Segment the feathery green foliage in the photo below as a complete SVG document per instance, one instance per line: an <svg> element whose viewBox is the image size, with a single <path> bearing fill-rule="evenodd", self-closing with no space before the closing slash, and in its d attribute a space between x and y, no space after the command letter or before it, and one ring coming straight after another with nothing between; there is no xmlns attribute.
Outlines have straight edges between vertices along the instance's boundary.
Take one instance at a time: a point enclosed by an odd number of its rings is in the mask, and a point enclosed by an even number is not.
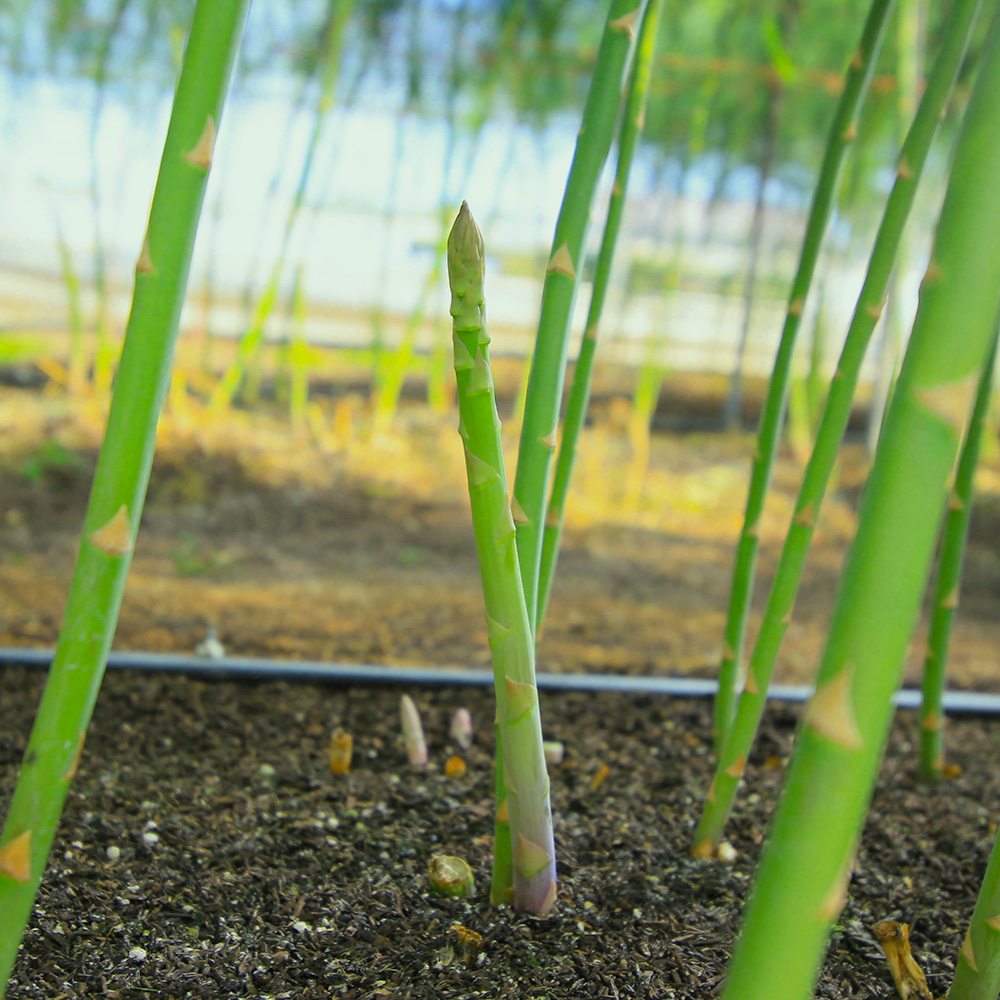
<svg viewBox="0 0 1000 1000"><path fill-rule="evenodd" d="M856 132L859 111L870 82L894 0L873 0L859 45L847 71L843 91L835 113L810 210L797 271L790 292L786 316L760 419L742 530L738 544L724 635L724 649L719 671L719 685L715 713L715 737L717 757L721 753L733 721L737 698L742 688L742 655L756 566L759 522L770 481L787 401L791 362L798 328L838 186L844 156Z"/></svg>
<svg viewBox="0 0 1000 1000"><path fill-rule="evenodd" d="M133 303L103 444L100 453L60 638L0 841L0 995L8 978L80 755L116 625L151 467L158 418L167 389L182 302L219 119L250 0L199 0L190 32L142 250L137 264Z"/></svg>
<svg viewBox="0 0 1000 1000"><path fill-rule="evenodd" d="M1000 188L994 182L1000 168L1000 17L997 13L960 134L910 340L864 496L856 538L847 557L814 695L806 708L783 793L773 821L722 996L724 1000L803 1000L810 995L830 930L844 903L859 838L893 714L893 700L929 573L949 485L994 330L1000 274Z"/></svg>

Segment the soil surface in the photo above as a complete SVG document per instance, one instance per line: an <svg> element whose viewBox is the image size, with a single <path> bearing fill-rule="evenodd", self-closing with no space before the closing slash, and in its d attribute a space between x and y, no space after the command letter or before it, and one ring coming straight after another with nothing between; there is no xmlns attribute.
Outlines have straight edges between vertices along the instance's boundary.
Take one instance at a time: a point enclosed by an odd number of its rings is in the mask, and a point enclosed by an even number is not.
<svg viewBox="0 0 1000 1000"><path fill-rule="evenodd" d="M560 889L555 915L540 921L490 907L492 699L486 691L410 690L423 716L432 762L421 772L409 767L398 737L399 690L266 683L254 685L113 673L106 678L80 768L9 992L9 999L189 997L374 998L644 998L702 1000L717 993L735 938L741 909L792 741L797 713L785 707L769 711L728 835L738 854L732 864L693 860L687 851L710 771L710 704L706 701L542 694L547 736L565 742L565 761L551 771ZM950 725L951 759L963 774L938 788L918 788L913 777L915 718L904 712L896 725L844 912L836 927L816 997L861 1000L896 995L870 928L880 919L904 919L935 996L945 993L989 852L1000 802L997 723L958 718ZM10 791L44 676L37 669L0 669L0 695L9 724L0 733L0 798ZM474 868L478 891L471 901L437 897L427 892L426 865L435 854L460 855ZM354 765L348 777L333 777L327 768L327 746L336 725L355 735ZM448 741L449 719L458 706L471 710L477 736L468 753ZM443 764L452 753L464 757L466 775L447 778ZM483 937L477 950L462 947L456 925Z"/></svg>
<svg viewBox="0 0 1000 1000"><path fill-rule="evenodd" d="M8 997L395 997L704 998L717 992L794 733L796 710L778 707L768 713L728 835L738 854L732 865L690 859L689 841L711 770L709 702L610 696L543 695L545 736L566 743L566 761L552 772L561 889L556 915L543 922L489 908L491 697L476 690L414 690L431 744L431 764L419 773L407 766L398 738L398 690L210 682L116 673L108 676ZM179 397L168 407L116 640L116 649L193 652L211 627L231 654L370 663L487 666L488 648L455 420L413 406L399 415L405 433L372 440L364 431L365 398L350 392L315 402L307 439L294 445L284 418L236 411L217 423ZM653 435L646 464L621 399L599 397L582 448L558 577L539 651L539 670L713 676L718 661L734 546L741 522L753 437L688 429ZM904 712L897 724L843 916L838 923L817 995L826 998L890 997L892 983L869 928L880 919L905 919L936 996L944 992L987 859L1000 797L996 723L959 719L949 729L949 757L962 773L937 789L913 781L915 720ZM102 424L101 408L28 389L0 389L0 646L52 646L58 632ZM954 686L1000 691L1000 476L987 465L974 515L951 665ZM860 445L848 445L825 507L775 679L808 683L818 660L866 469ZM0 666L0 820L45 677L38 670ZM762 524L758 611L791 513L802 467L783 453ZM425 866L435 853L462 855L475 869L479 892L469 903L428 895ZM470 709L478 727L464 777L447 777L448 719L460 705ZM354 768L347 779L330 775L325 750L338 724L355 735ZM906 670L910 680L920 676L922 627ZM484 937L477 950L460 944L456 924Z"/></svg>

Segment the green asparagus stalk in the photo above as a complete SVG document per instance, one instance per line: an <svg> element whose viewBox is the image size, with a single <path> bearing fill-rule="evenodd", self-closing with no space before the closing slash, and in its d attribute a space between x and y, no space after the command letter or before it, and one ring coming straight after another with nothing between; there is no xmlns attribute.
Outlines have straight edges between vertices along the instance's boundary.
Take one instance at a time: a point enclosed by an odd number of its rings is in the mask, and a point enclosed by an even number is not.
<svg viewBox="0 0 1000 1000"><path fill-rule="evenodd" d="M998 11L980 62L978 77L962 127L911 336L862 503L857 534L847 558L814 695L805 709L796 750L758 872L722 1000L805 1000L810 996L830 928L845 902L855 852L893 714L892 700L918 614L955 465L993 333L1000 279L1000 187L995 183L1000 167L1000 19Z"/></svg>
<svg viewBox="0 0 1000 1000"><path fill-rule="evenodd" d="M956 969L952 985L946 1000L995 1000L1000 993L1000 831L998 831L966 936L956 962Z"/></svg>
<svg viewBox="0 0 1000 1000"><path fill-rule="evenodd" d="M632 160L642 132L662 5L662 0L650 0L642 21L636 46L636 56L630 79L620 131L618 161L604 232L597 262L589 311L569 395L544 530L540 572L537 621L539 629L544 620L552 585L564 521L566 500L576 456L576 450L589 403L597 335L623 212Z"/></svg>
<svg viewBox="0 0 1000 1000"><path fill-rule="evenodd" d="M792 356L800 321L833 204L846 151L855 136L859 112L870 82L894 0L873 0L859 45L847 71L844 87L832 124L807 223L798 269L792 283L787 312L760 420L741 535L738 544L725 628L723 654L719 672L719 688L715 708L715 745L717 757L721 753L735 714L736 700L743 686L742 658L756 566L759 521L770 482L787 401Z"/></svg>
<svg viewBox="0 0 1000 1000"><path fill-rule="evenodd" d="M571 318L583 264L583 251L595 189L610 148L621 99L622 84L637 25L641 20L648 0L612 0L598 53L596 66L556 227L551 254L544 281L538 331L531 363L513 493L523 516L518 519L516 541L532 633L536 631L544 521L551 468L564 383Z"/></svg>
<svg viewBox="0 0 1000 1000"><path fill-rule="evenodd" d="M546 916L556 899L555 852L534 662L534 643L518 564L514 520L508 493L488 347L490 342L484 315L484 252L482 236L464 202L448 240L448 269L452 298L454 360L460 413L460 433L464 444L474 533L482 581L497 700L497 836L491 896L494 903L507 901L509 879L513 881L513 906Z"/></svg>
<svg viewBox="0 0 1000 1000"><path fill-rule="evenodd" d="M145 237L137 265L133 303L104 439L99 456L60 638L0 840L0 992L2 996L37 891L68 788L76 770L115 628L149 477L158 418L165 397L193 246L220 115L250 0L198 0L174 103Z"/></svg>
<svg viewBox="0 0 1000 1000"><path fill-rule="evenodd" d="M790 620L820 508L850 415L852 401L864 355L881 312L901 237L934 135L964 57L981 0L955 0L942 36L939 53L914 120L902 147L897 174L874 245L868 270L830 389L770 591L734 721L718 757L716 771L695 836L693 853L704 858L715 854L757 732L778 653Z"/></svg>
<svg viewBox="0 0 1000 1000"><path fill-rule="evenodd" d="M937 781L941 776L945 758L944 737L945 717L943 703L951 628L958 602L962 566L974 493L974 479L979 457L984 425L991 395L996 351L996 333L994 342L980 380L972 418L960 458L944 524L922 682L922 699L920 711L919 776L923 781Z"/></svg>

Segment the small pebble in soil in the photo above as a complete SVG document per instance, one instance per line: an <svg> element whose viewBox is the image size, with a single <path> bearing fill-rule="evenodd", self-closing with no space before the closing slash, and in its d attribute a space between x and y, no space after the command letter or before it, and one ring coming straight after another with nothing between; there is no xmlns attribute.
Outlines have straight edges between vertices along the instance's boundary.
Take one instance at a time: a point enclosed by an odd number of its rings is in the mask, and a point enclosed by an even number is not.
<svg viewBox="0 0 1000 1000"><path fill-rule="evenodd" d="M129 957L133 962L140 963L144 962L147 957L147 951L143 948L139 946L133 946L129 952Z"/></svg>
<svg viewBox="0 0 1000 1000"><path fill-rule="evenodd" d="M109 845L105 851L107 859L112 862L116 862L120 859L121 853L121 849L116 845Z"/></svg>
<svg viewBox="0 0 1000 1000"><path fill-rule="evenodd" d="M732 863L737 858L737 850L729 843L723 840L719 845L717 851L717 856L718 860L727 863Z"/></svg>

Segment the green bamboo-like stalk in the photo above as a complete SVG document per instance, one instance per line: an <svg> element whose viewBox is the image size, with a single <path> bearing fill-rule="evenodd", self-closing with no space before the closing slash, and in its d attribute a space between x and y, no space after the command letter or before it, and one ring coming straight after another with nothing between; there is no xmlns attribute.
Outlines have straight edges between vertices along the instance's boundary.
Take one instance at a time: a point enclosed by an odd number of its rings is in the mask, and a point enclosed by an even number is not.
<svg viewBox="0 0 1000 1000"><path fill-rule="evenodd" d="M755 573L759 522L768 489L787 401L790 371L796 335L838 185L844 156L855 134L858 115L881 47L893 0L873 0L859 45L847 71L844 87L832 124L809 215L797 271L792 286L784 324L760 420L741 535L738 544L724 635L724 644L715 709L715 749L720 755L735 714L736 700L743 685L742 654Z"/></svg>
<svg viewBox="0 0 1000 1000"><path fill-rule="evenodd" d="M864 355L879 316L894 265L894 259L931 143L964 57L981 0L956 0L944 31L939 54L900 155L897 178L885 208L864 283L837 366L775 574L732 727L718 756L716 771L694 839L693 853L704 858L715 854L757 732L778 653L790 620L822 501L850 415L853 396Z"/></svg>
<svg viewBox="0 0 1000 1000"><path fill-rule="evenodd" d="M957 959L954 978L946 1000L995 1000L1000 993L1000 831L997 833L964 942Z"/></svg>
<svg viewBox="0 0 1000 1000"><path fill-rule="evenodd" d="M490 339L485 325L483 239L464 202L448 240L448 269L452 295L454 359L460 414L460 432L464 444L474 533L482 580L497 699L498 761L497 770L497 843L491 896L494 902L506 901L506 864L512 868L513 906L545 916L556 900L555 851L534 664L534 643L518 563L514 521L508 492L488 349Z"/></svg>
<svg viewBox="0 0 1000 1000"><path fill-rule="evenodd" d="M845 902L856 849L893 715L892 697L898 687L907 648L917 620L951 480L994 328L1000 277L1000 188L995 182L1000 165L1000 11L980 61L979 74L962 127L910 341L864 495L857 534L846 561L814 695L805 709L794 755L747 908L742 931L722 995L723 1000L805 1000L810 997L830 929Z"/></svg>
<svg viewBox="0 0 1000 1000"><path fill-rule="evenodd" d="M636 58L630 77L620 131L618 161L604 232L597 262L590 305L569 395L544 528L538 590L537 628L543 623L551 591L565 517L565 505L576 456L576 451L589 403L598 329L607 289L623 212L632 160L642 132L663 0L650 0L642 21L636 46Z"/></svg>
<svg viewBox="0 0 1000 1000"><path fill-rule="evenodd" d="M962 567L974 494L974 478L979 458L985 420L991 396L996 350L996 335L981 377L972 417L959 461L943 529L937 579L935 585L922 685L918 774L923 781L940 780L945 757L944 738L945 716L943 706L948 651L953 620L958 603Z"/></svg>
<svg viewBox="0 0 1000 1000"><path fill-rule="evenodd" d="M104 439L100 453L59 641L0 840L0 995L10 973L58 824L66 793L77 767L116 624L151 467L158 418L167 389L182 302L219 119L250 0L199 0L194 14L142 250L137 263L133 303Z"/></svg>
<svg viewBox="0 0 1000 1000"><path fill-rule="evenodd" d="M597 184L608 154L621 101L623 80L637 25L641 20L648 0L612 0L600 46L556 229L544 281L538 331L531 364L524 416L521 428L514 491L519 510L517 548L532 630L536 630L544 518L566 368L571 318L583 264L583 250Z"/></svg>

